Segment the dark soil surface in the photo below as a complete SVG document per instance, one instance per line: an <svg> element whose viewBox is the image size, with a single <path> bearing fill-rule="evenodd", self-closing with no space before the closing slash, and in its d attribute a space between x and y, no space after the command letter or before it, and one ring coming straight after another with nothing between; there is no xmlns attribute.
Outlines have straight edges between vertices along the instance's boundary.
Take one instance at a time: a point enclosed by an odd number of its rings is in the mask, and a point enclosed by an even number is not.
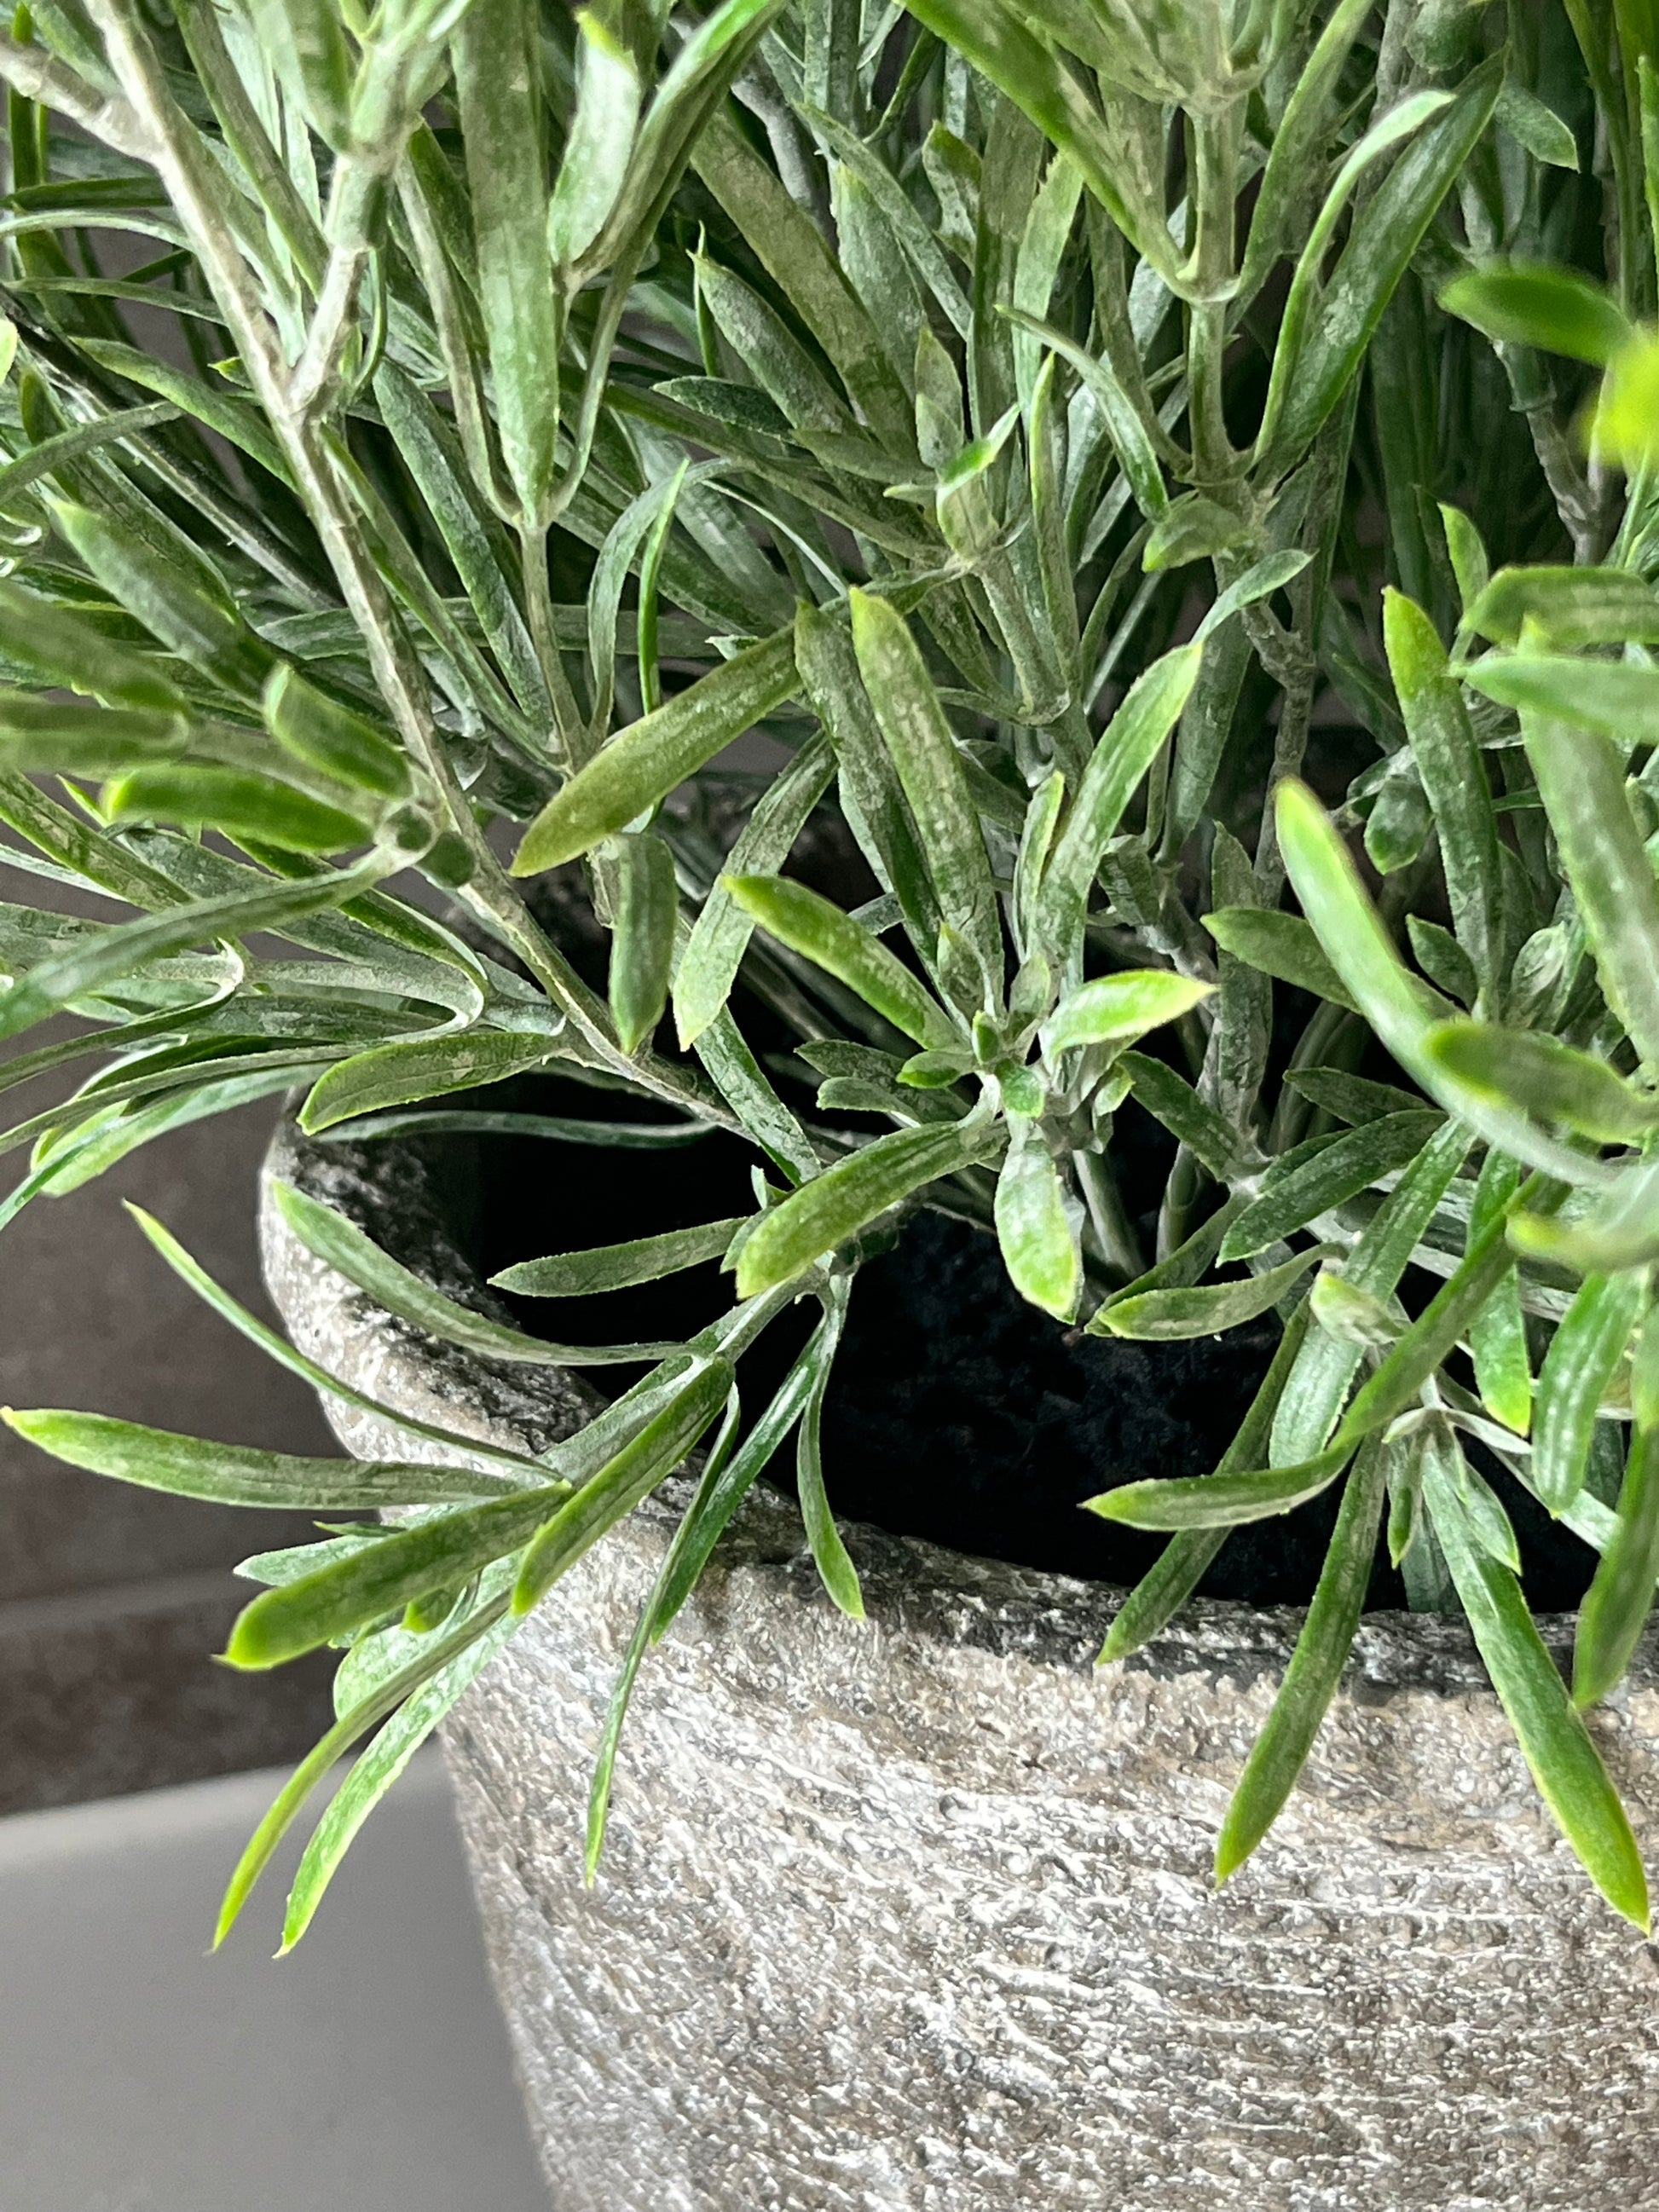
<svg viewBox="0 0 1659 2212"><path fill-rule="evenodd" d="M915 1217L896 1247L860 1270L825 1410L824 1461L828 1492L837 1512L971 1553L1119 1583L1133 1581L1155 1559L1164 1540L1116 1528L1081 1509L1082 1500L1129 1480L1207 1473L1231 1438L1272 1355L1277 1330L1271 1319L1223 1337L1165 1345L1086 1338L1061 1329L1012 1291L991 1237L956 1221L927 1212ZM664 1152L603 1151L514 1138L481 1140L480 1261L491 1274L515 1261L747 1212L752 1152L734 1140L713 1136L691 1147ZM509 1299L520 1326L556 1340L593 1343L681 1337L724 1310L731 1288L712 1264L634 1290L580 1300ZM1235 1531L1200 1587L1203 1593L1261 1604L1305 1602L1314 1586L1336 1509L1335 1491L1296 1513ZM1571 1609L1587 1586L1594 1556L1545 1516L1476 1447L1475 1456L1504 1495L1522 1540L1528 1598L1540 1610ZM742 1362L745 1404L757 1412L802 1342L816 1307L784 1316ZM500 1097L520 1109L599 1117L661 1118L635 1101L537 1080ZM1373 1607L1403 1605L1402 1586L1381 1554L1368 1601ZM588 1372L603 1388L623 1388L639 1370L611 1367ZM793 1452L775 1462L769 1479L793 1487Z"/></svg>

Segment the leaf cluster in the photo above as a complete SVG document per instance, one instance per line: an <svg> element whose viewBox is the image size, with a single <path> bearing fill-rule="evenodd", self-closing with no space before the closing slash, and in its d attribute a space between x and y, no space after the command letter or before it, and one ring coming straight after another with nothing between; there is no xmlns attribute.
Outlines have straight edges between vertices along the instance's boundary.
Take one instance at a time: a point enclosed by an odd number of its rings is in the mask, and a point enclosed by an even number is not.
<svg viewBox="0 0 1659 2212"><path fill-rule="evenodd" d="M289 1909L296 1941L352 1834L423 1737L573 1561L702 1448L701 1472L604 1725L587 1844L596 1863L628 1695L749 1486L793 1437L803 1519L829 1597L859 1617L859 1580L827 1503L819 1419L862 1264L927 1207L995 1237L1014 1288L1056 1327L1144 1340L1212 1336L1271 1314L1283 1336L1253 1408L1215 1471L1104 1492L1095 1510L1171 1540L1117 1614L1103 1656L1121 1661L1162 1630L1237 1527L1342 1487L1331 1549L1282 1690L1221 1831L1222 1877L1261 1841L1310 1751L1385 1544L1415 1607L1462 1609L1553 1814L1609 1901L1645 1926L1642 1861L1584 1717L1630 1664L1659 1576L1659 1328L1650 1318L1659 1237L1659 472L1651 448L1659 97L1642 11L1408 1L723 0L699 13L661 1L39 0L0 41L9 106L0 484L0 863L30 880L0 915L0 1036L76 1016L74 1034L0 1062L0 1088L76 1066L80 1086L0 1138L28 1158L0 1222L190 1120L297 1088L304 1129L331 1142L469 1127L615 1152L735 1134L755 1159L752 1213L523 1262L510 1288L568 1298L721 1261L731 1308L675 1343L556 1346L457 1305L301 1192L278 1194L293 1233L381 1306L437 1336L509 1360L644 1367L585 1430L530 1459L380 1413L428 1447L405 1463L292 1461L61 1411L10 1416L44 1449L117 1478L230 1501L404 1512L264 1560L227 1656L246 1667L338 1644L340 1720L271 1811L231 1888L225 1923L333 1759L369 1739L312 1839ZM1599 1557L1567 1688L1527 1610L1504 1485L1527 1491ZM513 1115L465 1095L538 1069L655 1103L655 1120ZM817 1320L780 1388L745 1404L743 1354L799 1300ZM222 1316L337 1395L352 1395L234 1306L155 1223L140 1226ZM607 946L605 988L585 978L544 891L574 877ZM811 841L840 856L837 896L794 865ZM68 887L114 909L96 922L63 911Z"/></svg>

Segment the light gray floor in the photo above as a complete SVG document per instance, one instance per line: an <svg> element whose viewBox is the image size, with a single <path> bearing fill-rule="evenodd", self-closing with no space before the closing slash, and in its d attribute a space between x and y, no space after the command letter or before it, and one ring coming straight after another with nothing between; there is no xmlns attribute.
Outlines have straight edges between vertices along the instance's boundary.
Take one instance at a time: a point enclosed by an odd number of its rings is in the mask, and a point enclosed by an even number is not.
<svg viewBox="0 0 1659 2212"><path fill-rule="evenodd" d="M506 2035L494 2007L447 1784L435 1754L423 1754L362 1834L305 1943L286 1961L271 1962L286 1868L273 1868L223 1954L203 1955L218 1893L239 1850L283 1778L260 1772L0 1821L0 2208L6 2212L550 2212L517 2100Z"/></svg>

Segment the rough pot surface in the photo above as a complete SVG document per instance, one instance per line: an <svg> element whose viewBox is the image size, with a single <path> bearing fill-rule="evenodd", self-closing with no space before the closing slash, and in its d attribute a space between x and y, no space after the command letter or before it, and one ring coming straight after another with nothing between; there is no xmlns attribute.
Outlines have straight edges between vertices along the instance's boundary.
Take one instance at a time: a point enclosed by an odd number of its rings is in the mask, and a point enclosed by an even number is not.
<svg viewBox="0 0 1659 2212"><path fill-rule="evenodd" d="M1209 1878L1214 1830L1285 1659L1298 1616L1200 1603L1128 1668L1093 1669L1115 1592L849 1527L871 1618L856 1629L822 1597L792 1503L757 1493L641 1680L623 1747L606 1860L595 1889L581 1885L581 1832L598 1720L672 1522L673 1498L646 1507L570 1575L461 1705L447 1739L496 1982L558 2212L1211 2212L1217 2207L1392 2212L1607 2212L1659 2205L1651 2128L1659 2087L1659 1975L1655 1952L1599 1902L1550 1821L1459 1624L1373 1613L1300 1787L1256 1859L1218 1895ZM585 1398L563 1377L469 1358L390 1319L299 1249L266 1206L266 1273L296 1342L334 1372L407 1411L539 1448L568 1426ZM311 1148L287 1132L272 1159L455 1295L486 1308L418 1147ZM1659 1836L1659 1670L1650 1639L1627 1685L1592 1723L1644 1841ZM335 1427L358 1453L424 1449L374 1419L336 1407Z"/></svg>

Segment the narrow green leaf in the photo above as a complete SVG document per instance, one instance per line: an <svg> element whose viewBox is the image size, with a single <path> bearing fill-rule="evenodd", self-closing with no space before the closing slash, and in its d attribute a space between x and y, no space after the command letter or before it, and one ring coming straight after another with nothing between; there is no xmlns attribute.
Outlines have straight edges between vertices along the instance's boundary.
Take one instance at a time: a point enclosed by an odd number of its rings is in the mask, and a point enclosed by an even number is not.
<svg viewBox="0 0 1659 2212"><path fill-rule="evenodd" d="M1393 1172L1408 1166L1439 1127L1443 1117L1431 1109L1419 1109L1368 1122L1344 1133L1286 1172L1269 1172L1261 1194L1230 1228L1219 1255L1224 1263L1245 1259L1289 1236Z"/></svg>
<svg viewBox="0 0 1659 2212"><path fill-rule="evenodd" d="M1447 550L1457 586L1462 611L1465 617L1490 580L1491 566L1486 547L1474 522L1459 507L1443 502L1438 508L1446 539ZM1470 680L1466 670L1460 672L1463 680Z"/></svg>
<svg viewBox="0 0 1659 2212"><path fill-rule="evenodd" d="M109 638L69 608L49 601L13 581L0 582L0 647L7 659L40 677L47 684L87 693L109 705L167 714L183 712L186 702L163 663Z"/></svg>
<svg viewBox="0 0 1659 2212"><path fill-rule="evenodd" d="M1231 1183L1249 1170L1246 1139L1223 1115L1200 1098L1189 1085L1162 1061L1133 1051L1123 1053L1116 1064L1128 1077L1136 1097L1219 1182Z"/></svg>
<svg viewBox="0 0 1659 2212"><path fill-rule="evenodd" d="M718 881L706 899L676 969L672 995L677 1031L683 1049L699 1036L726 1005L752 930L753 919ZM821 737L806 744L757 800L727 860L727 872L732 878L771 877L781 868L835 773L835 754Z"/></svg>
<svg viewBox="0 0 1659 2212"><path fill-rule="evenodd" d="M869 930L807 886L781 877L725 875L718 885L742 912L777 939L845 983L903 1033L930 1049L944 1049L961 1042L955 1024L905 966Z"/></svg>
<svg viewBox="0 0 1659 2212"><path fill-rule="evenodd" d="M1659 596L1636 574L1622 568L1521 566L1498 570L1465 616L1465 626L1482 635L1511 647L1521 641L1523 625L1530 624L1542 644L1557 648L1600 643L1659 640Z"/></svg>
<svg viewBox="0 0 1659 2212"><path fill-rule="evenodd" d="M1155 1565L1126 1596L1104 1640L1097 1664L1109 1664L1128 1656L1156 1636L1194 1591L1227 1537L1224 1529L1191 1528L1173 1535ZM1282 1390L1297 1357L1308 1327L1308 1307L1304 1301L1290 1318L1266 1374L1237 1431L1216 1467L1216 1475L1225 1475L1256 1466L1266 1455L1273 1419Z"/></svg>
<svg viewBox="0 0 1659 2212"><path fill-rule="evenodd" d="M1290 1512L1326 1490L1352 1457L1352 1444L1342 1443L1295 1467L1267 1468L1232 1474L1137 1481L1106 1492L1082 1503L1104 1519L1145 1529L1173 1531L1227 1528Z"/></svg>
<svg viewBox="0 0 1659 2212"><path fill-rule="evenodd" d="M1213 986L1173 972L1147 969L1125 971L1085 983L1062 1000L1042 1032L1045 1053L1051 1057L1074 1047L1133 1038L1177 1018L1212 994Z"/></svg>
<svg viewBox="0 0 1659 2212"><path fill-rule="evenodd" d="M1496 57L1468 75L1451 100L1422 125L1354 221L1338 263L1309 311L1287 356L1283 336L1273 373L1285 402L1256 453L1258 471L1269 482L1284 475L1303 454L1335 408L1363 360L1377 325L1443 199L1486 127L1502 82L1503 60ZM1423 112L1407 100L1396 118L1401 126L1420 121ZM1367 133L1380 151L1381 131Z"/></svg>
<svg viewBox="0 0 1659 2212"><path fill-rule="evenodd" d="M518 1622L511 1616L477 1626L471 1620L457 1633L471 1637L466 1645L413 1690L356 1761L307 1842L288 1898L279 1957L289 1954L307 1933L336 1871L368 1815L403 1772L419 1747L514 1632ZM491 1601L490 1613L499 1610L499 1597ZM410 1668L422 1662L411 1654Z"/></svg>
<svg viewBox="0 0 1659 2212"><path fill-rule="evenodd" d="M9 768L31 775L51 774L103 777L115 775L148 760L179 754L189 741L189 726L182 716L154 709L114 708L86 701L60 702L35 694L7 690L0 692L0 757Z"/></svg>
<svg viewBox="0 0 1659 2212"><path fill-rule="evenodd" d="M1573 1696L1581 1710L1606 1698L1625 1675L1651 1612L1659 1571L1659 1329L1650 1310L1633 1364L1632 1394L1635 1423L1618 1504L1616 1525L1579 1612L1574 1652Z"/></svg>
<svg viewBox="0 0 1659 2212"><path fill-rule="evenodd" d="M1530 1430L1533 1389L1529 1352L1517 1273L1512 1269L1504 1275L1469 1325L1469 1341L1480 1396L1488 1413L1523 1437ZM1471 1206L1469 1240L1482 1237L1494 1219L1506 1212L1522 1180L1518 1163L1493 1149L1483 1162Z"/></svg>
<svg viewBox="0 0 1659 2212"><path fill-rule="evenodd" d="M410 772L399 747L363 717L330 697L286 665L274 671L265 687L262 706L265 725L277 742L299 759L325 774L389 799L405 797L412 786Z"/></svg>
<svg viewBox="0 0 1659 2212"><path fill-rule="evenodd" d="M765 1218L744 1244L738 1270L738 1294L742 1299L790 1280L918 1188L970 1164L988 1144L984 1126L953 1123L894 1132L876 1140L817 1176Z"/></svg>
<svg viewBox="0 0 1659 2212"><path fill-rule="evenodd" d="M318 1365L261 1322L213 1280L164 1225L141 1208L127 1201L127 1212L167 1264L210 1309L280 1366L297 1376L326 1400L336 1399L402 1430L444 1446L450 1455L461 1462L477 1459L504 1470L518 1488L544 1480L545 1469L538 1460L512 1449L448 1431L383 1404Z"/></svg>
<svg viewBox="0 0 1659 2212"><path fill-rule="evenodd" d="M817 225L726 115L716 112L697 139L692 157L696 168L832 365L884 447L899 455L911 452L909 398L887 357L876 327Z"/></svg>
<svg viewBox="0 0 1659 2212"><path fill-rule="evenodd" d="M1643 1162L1623 1171L1590 1206L1566 1218L1557 1219L1528 1212L1518 1212L1509 1223L1510 1239L1517 1252L1563 1264L1583 1274L1613 1273L1659 1260L1659 1158Z"/></svg>
<svg viewBox="0 0 1659 2212"><path fill-rule="evenodd" d="M1395 1085L1355 1076L1334 1067L1287 1070L1286 1084L1319 1109L1354 1127L1395 1113L1421 1109L1421 1099Z"/></svg>
<svg viewBox="0 0 1659 2212"><path fill-rule="evenodd" d="M1041 933L1062 964L1080 939L1091 886L1109 840L1115 832L1129 800L1174 727L1197 679L1204 649L1200 644L1176 647L1153 663L1132 685L1094 749L1045 873L1037 903Z"/></svg>
<svg viewBox="0 0 1659 2212"><path fill-rule="evenodd" d="M730 1363L716 1358L700 1370L642 1429L547 1521L525 1553L511 1601L515 1615L529 1612L571 1565L684 1461L728 1401L735 1378Z"/></svg>
<svg viewBox="0 0 1659 2212"><path fill-rule="evenodd" d="M1215 1879L1222 1884L1247 1860L1273 1825L1301 1773L1347 1660L1371 1577L1385 1490L1383 1457L1375 1441L1361 1450L1349 1475L1315 1595L1269 1717L1257 1737L1227 1810L1216 1845Z"/></svg>
<svg viewBox="0 0 1659 2212"><path fill-rule="evenodd" d="M821 1331L816 1332L742 1444L723 1465L716 1465L713 1455L684 1532L686 1540L676 1557L666 1560L651 1634L659 1642L695 1587L723 1531L749 1491L783 1444L806 1402L818 1365L824 1356Z"/></svg>
<svg viewBox="0 0 1659 2212"><path fill-rule="evenodd" d="M512 866L514 875L533 875L574 859L653 807L680 783L788 698L797 687L793 630L786 630L743 650L659 708L619 733L543 808L527 830Z"/></svg>
<svg viewBox="0 0 1659 2212"><path fill-rule="evenodd" d="M556 1482L422 1522L289 1583L264 1592L242 1610L232 1630L224 1656L230 1665L260 1671L279 1665L382 1615L397 1612L440 1585L458 1582L525 1545L571 1495L568 1483Z"/></svg>
<svg viewBox="0 0 1659 2212"><path fill-rule="evenodd" d="M1253 299L1278 259L1291 250L1308 193L1308 181L1322 152L1340 75L1356 36L1369 12L1368 0L1340 0L1319 36L1285 106L1260 184L1240 273L1239 295L1243 303Z"/></svg>
<svg viewBox="0 0 1659 2212"><path fill-rule="evenodd" d="M1347 1284L1383 1304L1391 1299L1474 1139L1460 1123L1449 1122L1431 1139L1355 1243L1341 1269ZM1287 1383L1274 1422L1271 1456L1277 1464L1296 1463L1316 1452L1330 1435L1361 1362L1360 1347L1314 1329Z"/></svg>
<svg viewBox="0 0 1659 2212"><path fill-rule="evenodd" d="M274 658L270 649L237 615L228 595L216 581L210 588L208 564L197 555L194 568L185 564L184 550L190 541L179 539L175 557L167 557L113 516L62 501L53 504L53 520L82 559L112 596L165 645L237 696L256 702Z"/></svg>
<svg viewBox="0 0 1659 2212"><path fill-rule="evenodd" d="M1583 1486L1597 1413L1627 1344L1645 1292L1642 1273L1633 1270L1609 1276L1588 1275L1556 1330L1538 1377L1531 1483L1541 1502L1558 1516L1570 1507Z"/></svg>
<svg viewBox="0 0 1659 2212"><path fill-rule="evenodd" d="M1321 945L1351 998L1364 1012L1386 1048L1413 1074L1421 1055L1419 1046L1437 1010L1452 1011L1446 1002L1409 975L1360 884L1352 862L1310 791L1294 778L1287 778L1278 786L1276 804L1279 839L1292 884Z"/></svg>
<svg viewBox="0 0 1659 2212"><path fill-rule="evenodd" d="M675 1148L703 1140L712 1133L712 1123L690 1120L665 1122L615 1121L481 1109L458 1109L403 1113L393 1110L331 1126L323 1139L329 1143L359 1143L404 1135L468 1133L522 1137L586 1146L624 1150Z"/></svg>
<svg viewBox="0 0 1659 2212"><path fill-rule="evenodd" d="M750 1217L733 1217L628 1242L550 1255L517 1263L491 1277L492 1284L520 1296L570 1297L616 1290L653 1280L724 1255L736 1234Z"/></svg>
<svg viewBox="0 0 1659 2212"><path fill-rule="evenodd" d="M489 1631L507 1607L504 1595L491 1609L475 1614L445 1637L428 1641L406 1667L381 1682L336 1723L297 1768L256 1829L228 1885L213 1938L216 1950L229 1934L258 1880L311 1794L349 1748Z"/></svg>
<svg viewBox="0 0 1659 2212"><path fill-rule="evenodd" d="M1481 754L1446 656L1431 619L1406 595L1390 589L1384 592L1384 635L1390 668L1413 756L1438 827L1442 860L1457 939L1487 993L1498 987L1498 965L1504 945L1502 884L1496 823Z"/></svg>
<svg viewBox="0 0 1659 2212"><path fill-rule="evenodd" d="M1030 1124L1016 1120L1010 1148L999 1173L994 1203L994 1216L1000 1246L1011 1280L1024 1298L1068 1324L1074 1319L1082 1286L1082 1265L1073 1210L1068 1208L1058 1169L1041 1136Z"/></svg>
<svg viewBox="0 0 1659 2212"><path fill-rule="evenodd" d="M299 1114L300 1124L308 1135L317 1133L348 1119L501 1081L544 1063L557 1049L550 1036L476 1030L381 1046L345 1060L326 1072L313 1086Z"/></svg>
<svg viewBox="0 0 1659 2212"><path fill-rule="evenodd" d="M1510 135L1537 161L1576 173L1580 167L1577 142L1573 131L1555 110L1511 77L1506 80L1498 104L1498 118Z"/></svg>
<svg viewBox="0 0 1659 2212"><path fill-rule="evenodd" d="M666 1007L679 899L672 852L663 839L647 831L617 839L617 894L609 974L610 1007L623 1050L632 1054L650 1039Z"/></svg>
<svg viewBox="0 0 1659 2212"><path fill-rule="evenodd" d="M693 1049L750 1138L778 1166L793 1185L817 1174L819 1164L817 1152L800 1125L764 1077L727 1007L696 1039Z"/></svg>
<svg viewBox="0 0 1659 2212"><path fill-rule="evenodd" d="M846 1309L848 1284L836 1285L826 1307L797 1439L797 1488L803 1523L822 1584L837 1609L851 1620L862 1620L866 1614L860 1580L827 1500L823 1468L821 1432L823 1407Z"/></svg>
<svg viewBox="0 0 1659 2212"><path fill-rule="evenodd" d="M1311 926L1299 916L1261 908L1235 907L1202 915L1203 925L1223 950L1261 971L1354 1012L1359 1009L1322 950Z"/></svg>
<svg viewBox="0 0 1659 2212"><path fill-rule="evenodd" d="M1526 749L1594 954L1604 993L1647 1065L1659 1071L1659 887L1625 791L1620 750L1609 738L1523 712L1522 724Z"/></svg>
<svg viewBox="0 0 1659 2212"><path fill-rule="evenodd" d="M1471 1540L1462 1505L1444 1476L1431 1462L1425 1469L1425 1499L1484 1663L1513 1727L1532 1775L1551 1813L1603 1897L1645 1933L1650 1924L1647 1886L1640 1855L1622 1805L1525 1604L1514 1573Z"/></svg>
<svg viewBox="0 0 1659 2212"><path fill-rule="evenodd" d="M585 1841L585 1880L592 1887L604 1850L617 1756L639 1670L647 1649L655 1638L665 1593L678 1572L681 1562L696 1542L702 1522L707 1518L738 1428L741 1410L735 1389L730 1396L721 1428L709 1453L696 1497L683 1516L640 1613L613 1686L600 1733L590 1783Z"/></svg>
<svg viewBox="0 0 1659 2212"><path fill-rule="evenodd" d="M1173 1340L1220 1334L1267 1313L1292 1290L1310 1267L1339 1248L1321 1243L1299 1253L1290 1261L1243 1280L1206 1287L1159 1290L1120 1298L1103 1309L1100 1316L1102 1333L1142 1340Z"/></svg>
<svg viewBox="0 0 1659 2212"><path fill-rule="evenodd" d="M1652 726L1659 717L1659 669L1634 663L1529 652L1486 655L1465 665L1459 672L1461 680L1498 703L1597 732L1626 748L1634 732Z"/></svg>
<svg viewBox="0 0 1659 2212"><path fill-rule="evenodd" d="M536 30L526 0L469 0L453 36L457 92L476 242L476 281L488 348L501 450L526 526L533 531L546 520L554 484L560 415L559 362L562 331L546 229L549 211Z"/></svg>
<svg viewBox="0 0 1659 2212"><path fill-rule="evenodd" d="M509 1487L504 1478L454 1465L305 1457L214 1443L95 1414L57 1409L2 1410L0 1418L25 1439L68 1464L145 1488L232 1505L316 1510L374 1510L384 1507L494 1498Z"/></svg>
<svg viewBox="0 0 1659 2212"><path fill-rule="evenodd" d="M65 951L37 964L0 998L0 1036L15 1035L74 1000L88 999L123 977L198 945L260 930L279 929L341 901L385 872L385 863L378 860L295 883L258 878L258 888L218 899L195 901L74 940Z"/></svg>
<svg viewBox="0 0 1659 2212"><path fill-rule="evenodd" d="M1104 355L1096 355L1040 316L1014 309L1006 310L1021 335L1037 341L1071 364L1097 404L1122 471L1142 514L1150 519L1163 518L1171 510L1152 431ZM1148 561L1146 566L1173 565Z"/></svg>
<svg viewBox="0 0 1659 2212"><path fill-rule="evenodd" d="M620 196L640 112L641 88L634 57L593 11L581 9L575 16L580 54L577 103L547 213L547 242L554 263L562 270L575 263L598 236Z"/></svg>
<svg viewBox="0 0 1659 2212"><path fill-rule="evenodd" d="M854 645L863 680L904 792L943 921L965 940L983 974L987 1005L998 994L1002 963L1001 932L988 861L962 760L924 661L902 617L888 601L855 589L849 593Z"/></svg>
<svg viewBox="0 0 1659 2212"><path fill-rule="evenodd" d="M796 617L795 656L803 685L836 754L843 811L878 877L898 896L912 941L931 959L941 922L939 905L898 777L864 686L849 634L832 616L802 603Z"/></svg>
<svg viewBox="0 0 1659 2212"><path fill-rule="evenodd" d="M1529 1114L1544 1121L1559 1123L1599 1142L1638 1145L1659 1126L1659 1097L1634 1087L1608 1066L1540 1032L1507 1029L1477 1022L1453 1022L1430 1031L1424 1044L1429 1057L1462 1085L1520 1114Z"/></svg>
<svg viewBox="0 0 1659 2212"><path fill-rule="evenodd" d="M175 822L192 831L215 828L238 842L269 845L287 851L332 855L367 842L371 826L363 819L274 778L208 763L160 763L133 768L106 785L101 795L104 817L112 823Z"/></svg>

